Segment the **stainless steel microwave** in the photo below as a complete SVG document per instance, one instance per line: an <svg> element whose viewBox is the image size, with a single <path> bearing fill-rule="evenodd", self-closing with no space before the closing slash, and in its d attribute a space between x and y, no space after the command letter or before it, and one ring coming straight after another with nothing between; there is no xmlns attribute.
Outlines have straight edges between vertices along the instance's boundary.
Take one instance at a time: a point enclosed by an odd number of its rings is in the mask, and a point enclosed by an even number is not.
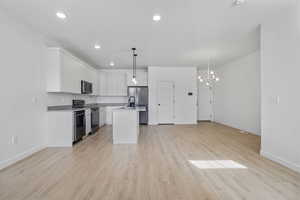
<svg viewBox="0 0 300 200"><path fill-rule="evenodd" d="M81 93L84 94L92 94L93 92L93 88L92 83L91 83L87 81L81 80Z"/></svg>

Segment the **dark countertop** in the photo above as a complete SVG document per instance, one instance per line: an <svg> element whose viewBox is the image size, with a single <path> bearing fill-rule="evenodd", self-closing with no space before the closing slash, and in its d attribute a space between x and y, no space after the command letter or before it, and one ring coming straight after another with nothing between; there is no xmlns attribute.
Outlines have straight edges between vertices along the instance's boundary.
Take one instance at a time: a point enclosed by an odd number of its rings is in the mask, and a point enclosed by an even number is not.
<svg viewBox="0 0 300 200"><path fill-rule="evenodd" d="M99 107L116 106L127 106L127 103L95 103L91 104L86 104L84 108L73 108L72 105L68 105L52 106L48 106L47 109L49 111L70 111L81 110L90 108L95 107Z"/></svg>

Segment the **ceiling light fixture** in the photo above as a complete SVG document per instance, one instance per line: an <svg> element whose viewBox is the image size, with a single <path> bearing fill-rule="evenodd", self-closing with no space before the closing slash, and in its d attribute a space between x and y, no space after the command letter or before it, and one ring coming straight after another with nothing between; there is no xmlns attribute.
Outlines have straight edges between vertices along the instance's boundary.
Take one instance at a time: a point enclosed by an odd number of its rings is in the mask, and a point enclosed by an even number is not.
<svg viewBox="0 0 300 200"><path fill-rule="evenodd" d="M247 1L245 0L234 0L233 5L235 6L239 6L245 3Z"/></svg>
<svg viewBox="0 0 300 200"><path fill-rule="evenodd" d="M94 47L96 49L100 49L102 47L98 44L95 44Z"/></svg>
<svg viewBox="0 0 300 200"><path fill-rule="evenodd" d="M109 64L109 65L113 67L115 64L112 60Z"/></svg>
<svg viewBox="0 0 300 200"><path fill-rule="evenodd" d="M65 13L61 12L57 12L56 15L58 18L62 19L66 19L66 17L67 17Z"/></svg>
<svg viewBox="0 0 300 200"><path fill-rule="evenodd" d="M203 74L202 76L200 75L199 74L198 78L201 83L205 83L206 86L211 87L213 86L213 84L220 81L220 80L219 76L218 78L215 72L210 69L211 65L210 61L208 64L208 66L207 73Z"/></svg>
<svg viewBox="0 0 300 200"><path fill-rule="evenodd" d="M153 21L157 22L161 20L161 16L157 14L156 13L153 17Z"/></svg>

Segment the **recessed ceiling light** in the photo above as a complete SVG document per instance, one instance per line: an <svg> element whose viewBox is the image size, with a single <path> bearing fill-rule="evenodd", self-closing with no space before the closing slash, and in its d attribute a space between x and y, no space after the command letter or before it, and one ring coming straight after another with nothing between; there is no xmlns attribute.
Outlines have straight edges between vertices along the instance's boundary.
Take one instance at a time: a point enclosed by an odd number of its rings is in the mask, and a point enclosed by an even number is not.
<svg viewBox="0 0 300 200"><path fill-rule="evenodd" d="M95 44L94 47L96 49L101 49L101 46L99 44Z"/></svg>
<svg viewBox="0 0 300 200"><path fill-rule="evenodd" d="M114 66L115 64L112 60L109 64L110 66Z"/></svg>
<svg viewBox="0 0 300 200"><path fill-rule="evenodd" d="M234 4L233 2L234 6L238 6L243 4L247 1L245 0L234 0Z"/></svg>
<svg viewBox="0 0 300 200"><path fill-rule="evenodd" d="M56 15L58 18L62 19L66 19L66 17L67 17L65 13L61 12L57 12Z"/></svg>
<svg viewBox="0 0 300 200"><path fill-rule="evenodd" d="M153 21L157 21L156 22L161 20L161 16L157 14L156 13L153 17Z"/></svg>

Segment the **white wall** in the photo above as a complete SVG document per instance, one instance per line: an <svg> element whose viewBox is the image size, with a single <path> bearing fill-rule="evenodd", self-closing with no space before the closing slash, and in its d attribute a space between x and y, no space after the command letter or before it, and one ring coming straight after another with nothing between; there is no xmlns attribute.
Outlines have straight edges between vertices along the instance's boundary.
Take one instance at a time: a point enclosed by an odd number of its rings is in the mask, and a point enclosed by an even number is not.
<svg viewBox="0 0 300 200"><path fill-rule="evenodd" d="M260 118L260 51L257 51L249 55L238 59L223 66L218 67L216 71L221 80L214 86L214 121L252 133L260 135L261 131Z"/></svg>
<svg viewBox="0 0 300 200"><path fill-rule="evenodd" d="M45 143L46 102L45 83L43 60L45 49L41 38L22 25L16 23L1 12L0 13L0 53L1 57L0 62L0 78L1 100L0 108L1 112L0 119L1 134L0 145L0 169L21 158L41 149ZM17 144L12 144L12 137L17 136Z"/></svg>
<svg viewBox="0 0 300 200"><path fill-rule="evenodd" d="M158 112L157 103L157 85L158 81L173 81L175 85L175 118L174 120L175 124L193 124L197 123L197 71L196 67L148 67L148 76L149 98L149 124L157 124L157 110ZM193 96L188 96L188 92L193 92Z"/></svg>
<svg viewBox="0 0 300 200"><path fill-rule="evenodd" d="M262 69L261 67L262 85L262 147L261 152L264 156L281 163L291 168L300 172L300 119L299 115L300 111L300 92L299 88L300 84L300 58L299 54L300 50L300 27L299 5L294 5L288 10L284 10L269 20L262 24L261 35Z"/></svg>

